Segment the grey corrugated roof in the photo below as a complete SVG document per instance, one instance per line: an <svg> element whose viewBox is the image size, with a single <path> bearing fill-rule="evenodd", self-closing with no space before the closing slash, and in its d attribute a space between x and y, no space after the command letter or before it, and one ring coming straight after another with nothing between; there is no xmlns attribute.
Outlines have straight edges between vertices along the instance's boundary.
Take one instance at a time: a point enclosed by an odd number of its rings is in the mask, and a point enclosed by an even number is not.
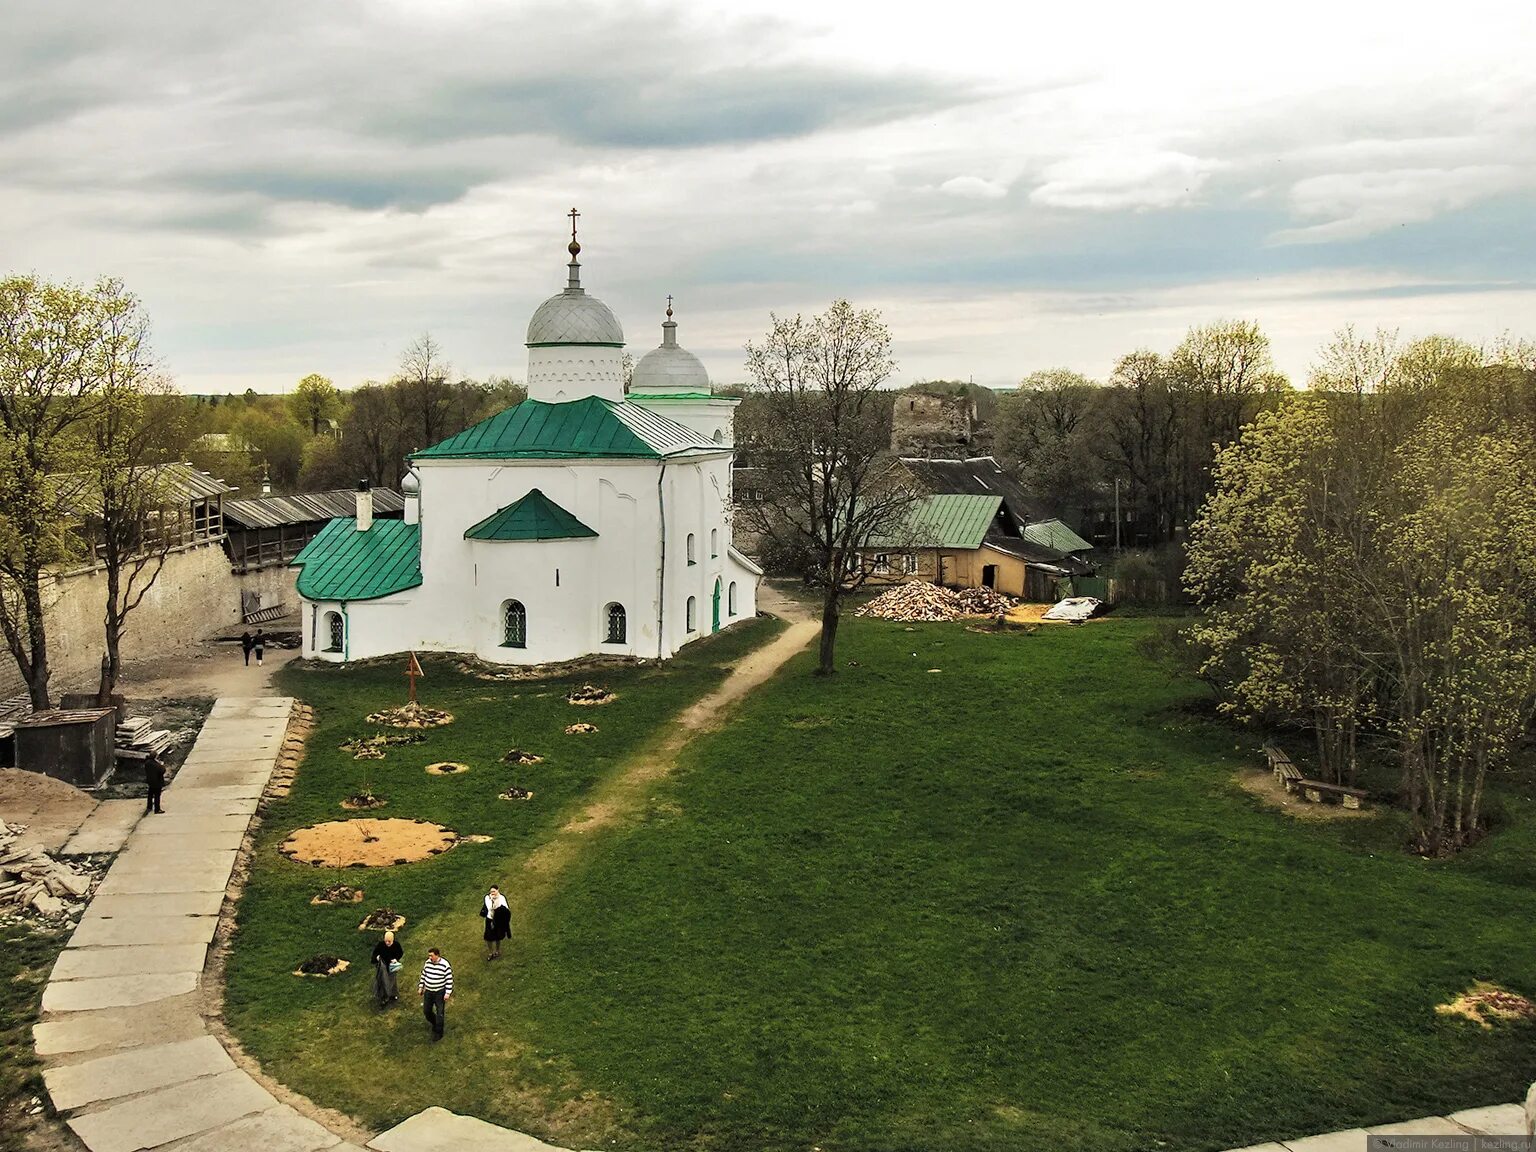
<svg viewBox="0 0 1536 1152"><path fill-rule="evenodd" d="M356 516L356 492L350 488L323 492L226 500L223 505L225 522L241 528L251 529L328 520L333 518ZM372 490L375 516L403 512L404 502L400 494L386 488L376 488Z"/></svg>

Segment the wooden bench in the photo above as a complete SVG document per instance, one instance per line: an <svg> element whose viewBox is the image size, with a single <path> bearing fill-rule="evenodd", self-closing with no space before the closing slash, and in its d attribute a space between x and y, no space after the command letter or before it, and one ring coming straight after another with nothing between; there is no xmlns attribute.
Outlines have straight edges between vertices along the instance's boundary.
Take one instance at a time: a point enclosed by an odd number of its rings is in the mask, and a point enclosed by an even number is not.
<svg viewBox="0 0 1536 1152"><path fill-rule="evenodd" d="M1297 769L1283 750L1272 744L1265 744L1264 749L1271 769L1277 781L1287 792L1296 793L1298 783L1303 779L1303 774Z"/></svg>
<svg viewBox="0 0 1536 1152"><path fill-rule="evenodd" d="M1324 802L1325 797L1332 796L1340 800L1345 808L1359 809L1369 794L1367 790L1302 778L1296 786L1307 801L1315 803Z"/></svg>

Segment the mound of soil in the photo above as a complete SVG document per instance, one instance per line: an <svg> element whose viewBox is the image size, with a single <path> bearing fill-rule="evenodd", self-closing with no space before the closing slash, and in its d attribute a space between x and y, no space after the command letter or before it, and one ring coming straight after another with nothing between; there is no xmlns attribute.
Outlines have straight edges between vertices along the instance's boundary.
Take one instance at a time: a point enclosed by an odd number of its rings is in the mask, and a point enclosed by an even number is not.
<svg viewBox="0 0 1536 1152"><path fill-rule="evenodd" d="M1491 983L1477 981L1469 990L1448 1003L1435 1006L1437 1014L1448 1016L1461 1016L1490 1030L1495 1020L1536 1020L1536 1004L1527 998Z"/></svg>
<svg viewBox="0 0 1536 1152"><path fill-rule="evenodd" d="M299 976L328 977L345 971L349 965L348 961L329 954L318 954L303 961L293 974Z"/></svg>
<svg viewBox="0 0 1536 1152"><path fill-rule="evenodd" d="M342 884L334 884L320 891L311 901L311 905L329 905L361 902L364 896L363 890Z"/></svg>
<svg viewBox="0 0 1536 1152"><path fill-rule="evenodd" d="M363 811L377 809L387 805L389 799L366 790L348 796L339 803L345 809L355 811Z"/></svg>
<svg viewBox="0 0 1536 1152"><path fill-rule="evenodd" d="M278 850L296 862L329 867L371 867L414 862L450 849L458 842L459 836L454 830L422 820L395 819L360 819L331 821L295 830Z"/></svg>
<svg viewBox="0 0 1536 1152"><path fill-rule="evenodd" d="M616 699L616 695L604 687L595 686L590 684L584 684L568 693L566 698L569 704L587 706L606 704Z"/></svg>
<svg viewBox="0 0 1536 1152"><path fill-rule="evenodd" d="M564 730L565 734L591 734L599 731L596 725L584 722L579 722L568 726Z"/></svg>
<svg viewBox="0 0 1536 1152"><path fill-rule="evenodd" d="M543 757L520 749L512 748L500 759L505 763L521 765L530 765L542 762Z"/></svg>
<svg viewBox="0 0 1536 1152"><path fill-rule="evenodd" d="M442 776L460 774L469 770L469 765L458 762L437 762L426 766L424 771L428 774Z"/></svg>
<svg viewBox="0 0 1536 1152"><path fill-rule="evenodd" d="M408 729L422 729L438 727L452 723L454 719L452 714L443 710L428 707L415 703L385 709L371 714L366 717L368 723Z"/></svg>
<svg viewBox="0 0 1536 1152"><path fill-rule="evenodd" d="M498 795L498 799L505 800L531 800L534 795L533 791L525 789L516 786L512 786Z"/></svg>
<svg viewBox="0 0 1536 1152"><path fill-rule="evenodd" d="M393 909L386 906L378 909L367 915L358 926L358 931L391 931L398 930L404 926L407 921L405 916L396 913Z"/></svg>
<svg viewBox="0 0 1536 1152"><path fill-rule="evenodd" d="M356 748L353 757L354 760L381 760L385 758L385 751L381 748L367 746Z"/></svg>

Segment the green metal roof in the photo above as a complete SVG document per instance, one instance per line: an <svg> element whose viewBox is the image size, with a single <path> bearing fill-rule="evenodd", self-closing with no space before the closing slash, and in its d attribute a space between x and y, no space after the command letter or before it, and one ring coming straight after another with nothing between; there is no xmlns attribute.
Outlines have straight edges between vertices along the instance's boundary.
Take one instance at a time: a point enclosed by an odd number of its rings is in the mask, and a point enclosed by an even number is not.
<svg viewBox="0 0 1536 1152"><path fill-rule="evenodd" d="M412 459L437 459L662 458L693 451L717 451L721 448L676 422L629 403L618 403L592 396L560 403L526 400L413 455Z"/></svg>
<svg viewBox="0 0 1536 1152"><path fill-rule="evenodd" d="M1079 536L1059 519L1051 519L1026 525L1023 531L1024 538L1033 543L1064 553L1091 550L1092 544Z"/></svg>
<svg viewBox="0 0 1536 1152"><path fill-rule="evenodd" d="M1003 500L1000 496L943 494L925 496L916 501L908 513L906 528L901 537L871 542L871 546L957 549L961 550L978 548L996 516Z"/></svg>
<svg viewBox="0 0 1536 1152"><path fill-rule="evenodd" d="M535 488L517 501L499 510L464 532L465 539L492 541L517 541L567 539L595 537L599 534Z"/></svg>
<svg viewBox="0 0 1536 1152"><path fill-rule="evenodd" d="M375 520L367 531L357 531L355 518L333 518L291 563L301 569L296 582L299 594L308 600L353 601L378 598L421 585L420 546L420 525L396 520Z"/></svg>

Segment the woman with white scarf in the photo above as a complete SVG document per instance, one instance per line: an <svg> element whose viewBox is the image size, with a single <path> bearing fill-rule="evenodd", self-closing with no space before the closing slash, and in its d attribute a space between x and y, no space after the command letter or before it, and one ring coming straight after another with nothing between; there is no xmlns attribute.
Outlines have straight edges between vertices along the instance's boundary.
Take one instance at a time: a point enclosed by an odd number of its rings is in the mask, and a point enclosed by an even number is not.
<svg viewBox="0 0 1536 1152"><path fill-rule="evenodd" d="M487 961L499 958L501 954L501 942L510 937L510 909L505 898L496 886L492 886L483 901L482 916L485 922L484 929L484 939L487 945Z"/></svg>

